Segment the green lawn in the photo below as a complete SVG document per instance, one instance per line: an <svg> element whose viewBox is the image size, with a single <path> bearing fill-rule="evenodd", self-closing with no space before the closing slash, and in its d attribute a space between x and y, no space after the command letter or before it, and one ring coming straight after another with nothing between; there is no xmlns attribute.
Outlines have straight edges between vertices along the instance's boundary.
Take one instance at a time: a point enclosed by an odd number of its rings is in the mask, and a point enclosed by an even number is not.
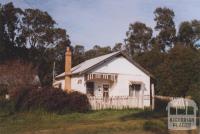
<svg viewBox="0 0 200 134"><path fill-rule="evenodd" d="M61 115L49 113L41 112L29 112L13 114L13 115L0 114L0 134L152 134L154 133L159 134L164 133L168 133L167 128L167 118L164 116L154 112L137 110L105 110L101 111L94 111L86 113L72 113Z"/></svg>

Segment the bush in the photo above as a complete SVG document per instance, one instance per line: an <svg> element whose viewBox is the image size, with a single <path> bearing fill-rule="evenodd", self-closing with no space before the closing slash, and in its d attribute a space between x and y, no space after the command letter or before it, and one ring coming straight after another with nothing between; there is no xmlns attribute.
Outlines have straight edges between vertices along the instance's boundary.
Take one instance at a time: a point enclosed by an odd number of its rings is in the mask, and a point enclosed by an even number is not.
<svg viewBox="0 0 200 134"><path fill-rule="evenodd" d="M73 92L69 94L69 109L72 111L84 112L88 110L90 107L89 102L86 95L82 94L78 92Z"/></svg>
<svg viewBox="0 0 200 134"><path fill-rule="evenodd" d="M8 86L5 84L0 84L0 99L6 98L5 97L5 95L8 94Z"/></svg>
<svg viewBox="0 0 200 134"><path fill-rule="evenodd" d="M13 102L5 99L1 99L0 102L0 113L4 115L9 115L13 113L14 113L15 109L14 108Z"/></svg>
<svg viewBox="0 0 200 134"><path fill-rule="evenodd" d="M170 100L163 99L157 98L155 98L155 111L164 112L166 112L166 108L168 103L169 103Z"/></svg>
<svg viewBox="0 0 200 134"><path fill-rule="evenodd" d="M187 93L188 97L189 95L191 99L195 101L198 107L200 107L200 96L199 98L200 94L200 84L190 87L191 88Z"/></svg>
<svg viewBox="0 0 200 134"><path fill-rule="evenodd" d="M16 111L33 110L37 109L41 109L52 112L56 112L61 113L69 111L84 112L88 110L89 108L89 103L87 98L85 95L78 92L73 92L69 94L60 89L52 88L53 87L49 88L45 87L47 88L43 88L27 89L27 88L20 90L13 96L15 104L15 107Z"/></svg>
<svg viewBox="0 0 200 134"><path fill-rule="evenodd" d="M164 134L168 132L165 124L163 121L158 120L152 121L154 120L150 120L146 122L145 122L143 127L144 129L145 130L160 134L160 133Z"/></svg>
<svg viewBox="0 0 200 134"><path fill-rule="evenodd" d="M39 82L38 76L36 72L37 72L33 65L27 62L22 61L18 60L10 60L12 61L8 61L3 64L0 64L0 87L4 86L3 88L8 90L9 94L13 94L11 93L16 91L14 90L19 90L26 87L39 86L40 84L40 80Z"/></svg>

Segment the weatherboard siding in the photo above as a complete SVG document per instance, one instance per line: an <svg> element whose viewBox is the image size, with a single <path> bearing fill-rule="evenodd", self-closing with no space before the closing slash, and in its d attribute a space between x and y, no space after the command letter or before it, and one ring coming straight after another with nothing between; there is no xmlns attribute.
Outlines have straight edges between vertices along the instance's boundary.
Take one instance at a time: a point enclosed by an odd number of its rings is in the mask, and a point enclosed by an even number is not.
<svg viewBox="0 0 200 134"><path fill-rule="evenodd" d="M73 77L72 78L71 84L72 90L81 92L82 93L86 93L86 87L84 79L84 77L82 74L81 76L77 76Z"/></svg>
<svg viewBox="0 0 200 134"><path fill-rule="evenodd" d="M139 81L143 83L142 89L143 87L144 91L144 96L146 96L144 100L144 106L150 106L150 77L134 65L125 58L122 56L118 57L116 57L110 61L109 61L94 69L90 72L103 73L116 73L118 74L118 78L116 83L113 84L110 90L110 96L129 96L129 87L130 81ZM141 97L142 95L142 90L140 93Z"/></svg>
<svg viewBox="0 0 200 134"><path fill-rule="evenodd" d="M150 76L149 76L140 69L134 65L128 60L122 56L118 56L109 61L106 61L104 64L100 65L86 73L115 73L118 75L117 79L118 80L113 83L108 83L108 81L100 80L94 80L95 84L95 88L94 92L95 96L101 96L102 94L98 91L98 87L101 87L101 91L102 89L102 85L105 84L109 84L110 86L109 92L109 96L129 96L129 85L131 81L135 81L143 83L141 89L142 87L142 89L139 94L140 94L140 99L144 100L139 102L141 102L146 106L150 106ZM79 75L81 76L72 76L71 82L71 86L74 91L78 91L84 93L86 93L86 86L85 82L84 75ZM64 83L65 85L64 79L55 82L60 82L62 85L62 89L64 89Z"/></svg>

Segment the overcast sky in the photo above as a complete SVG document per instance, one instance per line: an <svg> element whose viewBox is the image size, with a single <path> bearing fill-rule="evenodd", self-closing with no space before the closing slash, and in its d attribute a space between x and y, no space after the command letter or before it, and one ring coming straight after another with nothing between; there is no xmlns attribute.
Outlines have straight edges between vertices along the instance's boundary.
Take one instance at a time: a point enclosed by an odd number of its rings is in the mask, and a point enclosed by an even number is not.
<svg viewBox="0 0 200 134"><path fill-rule="evenodd" d="M118 42L123 42L127 30L130 23L134 23L136 21L140 21L145 23L153 28L155 25L153 12L156 7L167 7L173 9L175 13L175 20L177 28L181 21L196 19L200 19L200 0L0 0L0 3L4 4L11 1L13 2L15 6L23 8L37 8L48 12L54 19L57 23L58 27L66 29L69 35L73 45L76 44L84 45L86 48L90 48L95 45L99 45L104 46L108 45L112 46Z"/></svg>

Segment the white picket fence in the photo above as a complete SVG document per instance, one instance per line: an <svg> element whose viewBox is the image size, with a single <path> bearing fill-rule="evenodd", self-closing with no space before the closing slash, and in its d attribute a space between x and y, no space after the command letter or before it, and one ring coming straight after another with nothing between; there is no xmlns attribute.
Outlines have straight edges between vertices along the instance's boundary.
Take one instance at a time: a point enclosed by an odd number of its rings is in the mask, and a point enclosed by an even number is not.
<svg viewBox="0 0 200 134"><path fill-rule="evenodd" d="M124 96L116 96L107 98L97 97L90 97L92 96L88 97L89 102L91 106L92 111L93 110L110 109L118 109L135 108L143 108L143 102L141 102L142 100L138 98L134 97Z"/></svg>

